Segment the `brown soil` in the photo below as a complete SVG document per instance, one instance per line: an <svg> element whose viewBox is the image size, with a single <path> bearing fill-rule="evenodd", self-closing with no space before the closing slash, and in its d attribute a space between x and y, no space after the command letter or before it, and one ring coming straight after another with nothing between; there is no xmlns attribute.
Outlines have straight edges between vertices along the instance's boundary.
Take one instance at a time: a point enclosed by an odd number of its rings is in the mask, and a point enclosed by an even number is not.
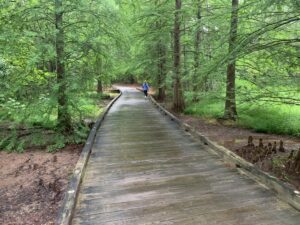
<svg viewBox="0 0 300 225"><path fill-rule="evenodd" d="M11 225L46 225L54 224L56 219L58 210L61 205L64 193L73 170L81 152L82 146L73 144L68 146L56 153L48 153L43 150L28 150L22 154L12 153L0 152L0 224Z"/></svg>
<svg viewBox="0 0 300 225"><path fill-rule="evenodd" d="M206 119L193 116L181 115L177 115L181 120L194 127L205 136L222 146L223 146L241 156L248 161L252 163L264 171L276 176L280 179L289 183L296 189L300 190L300 173L287 169L288 161L288 157L293 149L296 153L300 146L300 139L295 137L290 136L258 133L248 129L237 127L233 124L226 124L226 122L213 119ZM261 137L265 146L269 143L273 144L276 140L277 146L277 152L269 155L265 158L257 162L241 153L248 149L253 152L256 148L254 146L249 149L248 145L248 136L252 136L254 145L258 146ZM278 146L281 139L284 144L285 152L278 152Z"/></svg>

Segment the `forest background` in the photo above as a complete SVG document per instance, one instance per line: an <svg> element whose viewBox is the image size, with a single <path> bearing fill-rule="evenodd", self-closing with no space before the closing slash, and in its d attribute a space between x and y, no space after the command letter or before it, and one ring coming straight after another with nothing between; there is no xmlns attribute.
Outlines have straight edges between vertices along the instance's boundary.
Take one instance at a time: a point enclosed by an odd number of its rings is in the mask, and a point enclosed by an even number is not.
<svg viewBox="0 0 300 225"><path fill-rule="evenodd" d="M146 79L157 91L157 100L171 102L173 110L177 112L211 118L223 119L240 126L256 129L255 131L300 136L300 3L296 0L157 0L150 1L144 0L20 0L14 1L0 0L0 149L22 151L30 145L47 145L49 152L61 148L66 144L84 142L89 129L83 122L87 118L95 118L101 110L97 103L108 96L102 90L116 82L139 83Z"/></svg>

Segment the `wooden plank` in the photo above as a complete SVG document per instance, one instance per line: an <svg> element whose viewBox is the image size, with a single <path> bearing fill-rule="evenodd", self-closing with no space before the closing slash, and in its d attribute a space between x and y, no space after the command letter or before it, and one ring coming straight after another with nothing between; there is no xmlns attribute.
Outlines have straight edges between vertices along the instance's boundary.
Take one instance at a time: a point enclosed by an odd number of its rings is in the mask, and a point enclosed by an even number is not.
<svg viewBox="0 0 300 225"><path fill-rule="evenodd" d="M300 191L296 190L290 185L267 173L259 169L236 154L222 146L212 141L199 132L193 127L185 123L180 121L176 116L169 112L161 106L151 97L152 103L162 112L178 124L184 130L189 132L197 138L207 145L223 158L227 162L237 166L240 172L246 175L269 188L271 190L282 200L288 203L295 208L300 211Z"/></svg>
<svg viewBox="0 0 300 225"><path fill-rule="evenodd" d="M72 176L69 182L69 184L64 196L63 202L58 214L58 217L56 223L58 225L69 225L71 222L73 216L76 203L79 190L80 183L83 177L85 170L91 151L97 131L103 121L105 116L114 103L121 95L119 92L119 95L112 100L103 111L99 116L95 124L91 130L87 140L83 149L76 165Z"/></svg>
<svg viewBox="0 0 300 225"><path fill-rule="evenodd" d="M204 144L197 141L183 130L179 129L177 123L172 123L168 118L163 116L155 109L153 105L138 92L132 89L126 89L123 95L111 109L98 132L82 184L73 221L73 224L126 224L130 225L139 224L224 224L232 225L265 224L288 224L299 225L300 213L289 205L278 200L272 192L247 177L240 174L236 168L228 167L218 155L212 153L211 149Z"/></svg>

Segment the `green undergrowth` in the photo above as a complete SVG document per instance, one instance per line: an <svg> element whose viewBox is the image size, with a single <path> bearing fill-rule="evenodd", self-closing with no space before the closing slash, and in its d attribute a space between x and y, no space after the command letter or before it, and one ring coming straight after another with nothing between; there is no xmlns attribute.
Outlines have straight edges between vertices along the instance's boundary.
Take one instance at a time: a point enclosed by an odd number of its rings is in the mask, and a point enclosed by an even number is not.
<svg viewBox="0 0 300 225"><path fill-rule="evenodd" d="M238 113L238 118L236 122L236 125L247 128L253 129L257 132L279 134L284 134L296 136L300 136L300 106L292 106L284 104L272 104L264 102L256 102L255 104L247 103L237 103ZM210 96L202 97L198 103L191 103L186 109L184 113L189 115L193 115L202 117L207 118L222 118L224 110L224 101L223 99Z"/></svg>
<svg viewBox="0 0 300 225"><path fill-rule="evenodd" d="M26 133L26 131L14 130L10 132L5 135L2 134L0 137L0 149L9 152L15 152L22 153L26 149L32 149L30 150L39 149L47 149L48 152L54 152L65 147L66 145L71 144L81 144L85 142L89 130L86 126L81 126L83 127L74 129L74 133L68 135L64 135L59 133L54 130L39 129L35 130L32 129Z"/></svg>
<svg viewBox="0 0 300 225"><path fill-rule="evenodd" d="M50 152L56 151L64 147L68 144L79 144L84 143L89 133L90 128L86 125L85 120L91 121L95 121L97 117L103 110L106 104L105 100L109 101L111 97L109 93L100 94L91 91L84 94L78 95L76 99L69 99L71 105L69 109L72 119L74 133L67 135L63 135L56 130L56 113L57 115L56 102L51 97L41 96L40 100L33 103L19 102L11 98L7 101L0 104L0 150L4 150L8 152L22 152L26 149L45 148ZM72 101L76 101L76 104L72 104Z"/></svg>

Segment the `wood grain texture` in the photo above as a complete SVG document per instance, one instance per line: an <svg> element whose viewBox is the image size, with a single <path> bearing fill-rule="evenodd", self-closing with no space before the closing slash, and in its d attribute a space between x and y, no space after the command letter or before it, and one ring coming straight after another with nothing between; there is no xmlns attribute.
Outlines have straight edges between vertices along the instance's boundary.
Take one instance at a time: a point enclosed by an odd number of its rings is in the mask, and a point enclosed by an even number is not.
<svg viewBox="0 0 300 225"><path fill-rule="evenodd" d="M184 130L188 132L198 139L217 153L223 160L232 165L237 167L240 172L246 175L260 183L264 185L275 193L277 197L286 202L295 208L300 211L300 192L296 190L289 184L282 181L275 177L270 175L263 171L228 149L224 147L219 145L203 135L193 127L183 122L171 113L165 109L151 97L152 102L163 114L168 116L171 120L175 122Z"/></svg>
<svg viewBox="0 0 300 225"><path fill-rule="evenodd" d="M74 170L64 197L62 205L59 211L58 216L56 222L57 225L68 225L71 223L76 203L80 185L82 179L84 175L85 170L92 148L96 135L98 129L103 121L105 116L109 110L116 100L120 97L122 93L118 93L120 94L112 100L103 111L99 116L90 133L83 149Z"/></svg>
<svg viewBox="0 0 300 225"><path fill-rule="evenodd" d="M142 94L134 89L124 88L122 97L114 104L105 118L97 134L79 193L73 224L126 224L130 225L141 224L178 224L182 225L193 224L212 225L210 224L237 225L266 224L279 225L298 225L300 220L300 212L276 198L275 194L247 177L239 173L236 168L226 166L219 155L213 153L207 145L196 140L188 133L178 128L178 124L171 122L169 118L161 115L149 100L144 98Z"/></svg>

